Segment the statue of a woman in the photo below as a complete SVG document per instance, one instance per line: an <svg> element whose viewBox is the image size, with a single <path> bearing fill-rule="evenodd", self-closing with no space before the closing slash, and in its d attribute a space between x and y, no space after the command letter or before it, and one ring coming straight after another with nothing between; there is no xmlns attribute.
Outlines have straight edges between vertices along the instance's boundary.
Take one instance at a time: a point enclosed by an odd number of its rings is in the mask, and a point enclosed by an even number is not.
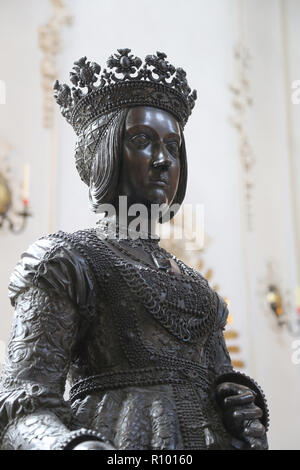
<svg viewBox="0 0 300 470"><path fill-rule="evenodd" d="M28 249L12 274L9 291L15 314L1 385L0 404L1 449L267 449L268 410L261 389L251 378L233 370L223 337L228 312L226 304L201 275L161 248L153 230L155 217L150 215L153 205L164 205L165 211L155 218L161 221L184 200L187 177L187 166L183 129L196 100L196 92L190 91L184 70L174 68L163 53L146 57L144 64L126 48L108 58L108 68L102 71L98 65L83 58L76 62L71 77L73 88L55 82L55 96L63 114L77 132L76 165L82 180L88 185L92 209L106 214L95 228L69 233L59 232L40 239ZM137 232L132 229L130 211L135 203L147 209L146 228ZM69 401L63 398L67 378L71 385ZM119 207L120 195L125 200L126 218ZM108 207L115 208L115 214L108 214Z"/></svg>

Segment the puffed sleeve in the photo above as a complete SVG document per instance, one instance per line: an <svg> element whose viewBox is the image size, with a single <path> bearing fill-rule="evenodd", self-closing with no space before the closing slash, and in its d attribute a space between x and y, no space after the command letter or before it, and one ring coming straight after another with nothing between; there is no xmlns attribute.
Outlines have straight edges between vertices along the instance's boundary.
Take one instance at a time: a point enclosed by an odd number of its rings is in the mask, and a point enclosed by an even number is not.
<svg viewBox="0 0 300 470"><path fill-rule="evenodd" d="M58 238L47 237L37 241L23 255L12 275L9 287L9 296L15 308L13 324L0 386L0 445L2 449L65 449L72 448L78 443L84 440L96 440L105 443L100 434L92 430L77 429L69 406L63 397L67 375L73 350L77 341L80 316L92 307L93 278L83 257L69 244Z"/></svg>
<svg viewBox="0 0 300 470"><path fill-rule="evenodd" d="M269 412L265 396L260 386L250 377L245 374L235 370L232 365L229 353L227 349L224 337L224 332L228 316L228 308L226 303L222 297L217 294L218 300L218 310L215 324L212 336L209 343L209 349L208 353L209 357L209 368L215 379L215 386L224 382L231 382L246 386L253 390L256 394L255 403L264 411L261 420L267 431L269 424Z"/></svg>
<svg viewBox="0 0 300 470"><path fill-rule="evenodd" d="M26 252L22 254L20 262L17 265L11 276L9 286L9 298L14 307L17 297L26 289L33 286L41 288L64 295L80 308L92 307L93 303L92 299L94 280L90 270L84 257L73 247L71 243L60 237L59 234L64 232L58 232L57 236L49 236L41 238L30 246Z"/></svg>

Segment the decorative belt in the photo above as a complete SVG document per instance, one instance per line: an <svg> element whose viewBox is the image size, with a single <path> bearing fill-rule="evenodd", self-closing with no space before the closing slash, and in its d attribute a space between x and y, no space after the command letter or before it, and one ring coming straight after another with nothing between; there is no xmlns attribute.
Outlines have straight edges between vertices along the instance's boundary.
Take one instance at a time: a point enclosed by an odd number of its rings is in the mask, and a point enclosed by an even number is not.
<svg viewBox="0 0 300 470"><path fill-rule="evenodd" d="M173 368L162 366L143 368L131 369L115 372L102 373L76 382L71 388L70 393L70 400L71 402L83 395L96 391L105 391L134 386L151 386L165 384L182 384L191 382L203 389L209 389L212 383L209 377L209 373L208 369L197 365L193 367L189 365Z"/></svg>

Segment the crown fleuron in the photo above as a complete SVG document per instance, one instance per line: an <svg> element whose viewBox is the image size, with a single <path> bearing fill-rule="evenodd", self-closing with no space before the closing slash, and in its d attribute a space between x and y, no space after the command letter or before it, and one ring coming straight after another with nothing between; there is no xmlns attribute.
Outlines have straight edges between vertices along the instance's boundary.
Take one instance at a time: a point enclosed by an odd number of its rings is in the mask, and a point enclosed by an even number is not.
<svg viewBox="0 0 300 470"><path fill-rule="evenodd" d="M131 49L118 49L117 53L109 57L106 68L101 73L101 67L97 63L88 61L84 56L75 63L69 77L74 87L70 88L67 84L60 84L57 80L54 85L54 95L63 115L72 126L78 135L92 122L104 113L122 108L142 105L158 107L170 112L176 117L184 127L197 99L196 90L191 91L186 78L186 72L181 68L176 68L168 62L166 54L159 52L154 55L147 55L143 64L141 59L131 54Z"/></svg>

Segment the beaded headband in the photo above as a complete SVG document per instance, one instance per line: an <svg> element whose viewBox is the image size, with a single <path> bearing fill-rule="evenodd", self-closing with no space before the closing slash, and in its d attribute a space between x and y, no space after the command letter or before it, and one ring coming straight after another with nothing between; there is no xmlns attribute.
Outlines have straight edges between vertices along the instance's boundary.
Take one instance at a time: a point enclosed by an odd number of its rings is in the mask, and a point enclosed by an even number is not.
<svg viewBox="0 0 300 470"><path fill-rule="evenodd" d="M186 72L181 68L176 68L166 60L166 54L159 52L155 55L146 55L144 65L141 59L130 54L131 49L118 49L117 53L109 57L106 68L101 72L101 68L97 63L88 61L86 56L76 61L70 75L70 79L73 85L72 89L66 84L60 84L57 80L54 85L54 96L61 109L62 114L74 129L77 135L81 134L86 127L102 115L108 112L115 111L121 108L143 105L161 108L173 114L184 127L197 99L196 91L191 91L186 79Z"/></svg>

